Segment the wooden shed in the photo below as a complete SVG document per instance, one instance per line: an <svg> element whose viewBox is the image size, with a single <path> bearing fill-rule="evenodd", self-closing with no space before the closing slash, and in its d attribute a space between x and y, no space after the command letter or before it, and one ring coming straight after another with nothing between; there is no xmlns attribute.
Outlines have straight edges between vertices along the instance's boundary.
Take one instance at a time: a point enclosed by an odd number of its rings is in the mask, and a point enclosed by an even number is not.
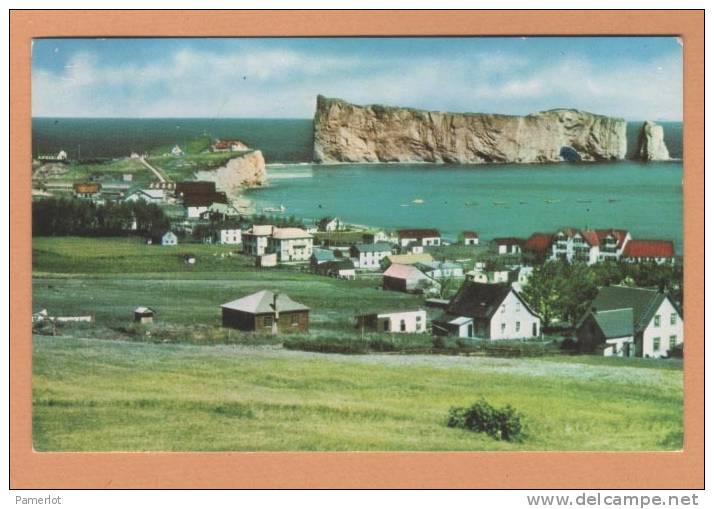
<svg viewBox="0 0 714 509"><path fill-rule="evenodd" d="M309 327L309 308L294 301L284 294L279 294L268 290L264 290L221 305L223 326L235 328L240 330L268 334L272 334L296 332L306 332Z"/></svg>
<svg viewBox="0 0 714 509"><path fill-rule="evenodd" d="M155 312L152 308L141 306L134 309L134 322L145 324L149 324L153 323Z"/></svg>

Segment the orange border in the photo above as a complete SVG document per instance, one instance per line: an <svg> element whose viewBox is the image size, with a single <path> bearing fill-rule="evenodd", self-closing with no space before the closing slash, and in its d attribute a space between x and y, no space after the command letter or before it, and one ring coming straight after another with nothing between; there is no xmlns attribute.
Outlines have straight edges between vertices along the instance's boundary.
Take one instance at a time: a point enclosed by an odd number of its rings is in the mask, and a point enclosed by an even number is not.
<svg viewBox="0 0 714 509"><path fill-rule="evenodd" d="M370 487L375 488L475 488L704 488L704 251L704 11L236 11L70 11L30 10L10 12L11 81L10 224L11 287L10 488L326 488ZM292 36L425 35L680 35L684 41L684 148L684 221L686 309L685 392L685 447L683 452L630 453L484 452L435 453L76 453L34 453L31 440L31 336L28 324L31 311L31 259L30 170L28 163L31 157L30 47L32 37L121 36Z"/></svg>

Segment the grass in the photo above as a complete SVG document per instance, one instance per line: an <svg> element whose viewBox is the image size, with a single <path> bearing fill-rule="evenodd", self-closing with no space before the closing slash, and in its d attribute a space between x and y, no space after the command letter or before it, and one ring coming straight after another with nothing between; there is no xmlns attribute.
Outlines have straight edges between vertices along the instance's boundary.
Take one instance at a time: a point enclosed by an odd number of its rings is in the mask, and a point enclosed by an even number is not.
<svg viewBox="0 0 714 509"><path fill-rule="evenodd" d="M385 336L367 333L364 343L352 320L355 313L379 310L413 309L423 305L423 297L379 290L373 280L342 281L293 269L256 269L251 258L232 253L236 247L187 244L172 247L148 246L136 239L33 238L33 306L58 315L94 315L95 324L58 326L57 336L33 336L33 439L37 451L142 450L672 450L682 447L682 362L569 355L509 359L484 356L374 354L362 355L358 352L377 350L428 350L432 343L430 335ZM259 337L220 327L220 304L265 288L281 291L310 307L310 333L287 337ZM449 407L469 405L482 397L495 406L510 404L524 415L526 437L515 445L445 426ZM345 345L354 355L311 353L280 348L283 342L305 342L313 350ZM141 304L156 309L156 324L144 328L132 323L132 310ZM196 254L196 266L185 265L181 254Z"/></svg>
<svg viewBox="0 0 714 509"><path fill-rule="evenodd" d="M183 180L192 179L195 172L206 170L211 170L223 166L231 159L240 157L241 153L221 152L211 153L189 154L178 157L167 155L153 156L148 159L149 163L160 168L171 180L179 182Z"/></svg>
<svg viewBox="0 0 714 509"><path fill-rule="evenodd" d="M673 450L682 448L682 372L658 367L635 368L579 363L568 357L555 361L431 356L369 355L346 356L292 352L274 347L155 345L55 337L35 337L33 361L33 437L35 449L42 451L151 451L334 450ZM496 441L486 435L446 427L449 407L470 405L482 397L495 406L511 405L522 414L526 432L522 443Z"/></svg>
<svg viewBox="0 0 714 509"><path fill-rule="evenodd" d="M77 163L71 162L66 165L67 170L65 173L48 178L48 182L69 182L86 181L94 174L101 175L108 175L118 180L122 180L123 174L129 174L133 175L132 184L149 182L155 180L154 176L142 163L137 160L126 158L122 158L100 163Z"/></svg>

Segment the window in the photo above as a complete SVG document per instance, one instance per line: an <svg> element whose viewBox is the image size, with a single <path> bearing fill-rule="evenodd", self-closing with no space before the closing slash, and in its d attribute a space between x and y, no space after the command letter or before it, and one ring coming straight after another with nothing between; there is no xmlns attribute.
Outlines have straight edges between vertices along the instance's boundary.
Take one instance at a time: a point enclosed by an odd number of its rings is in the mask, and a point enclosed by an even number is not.
<svg viewBox="0 0 714 509"><path fill-rule="evenodd" d="M515 310L516 312L520 312L520 303L518 300L516 303Z"/></svg>
<svg viewBox="0 0 714 509"><path fill-rule="evenodd" d="M673 335L669 337L669 349L672 350L676 346L677 336L675 335Z"/></svg>
<svg viewBox="0 0 714 509"><path fill-rule="evenodd" d="M270 316L265 316L263 319L263 324L265 327L269 327L272 326L273 320L274 319Z"/></svg>
<svg viewBox="0 0 714 509"><path fill-rule="evenodd" d="M389 320L385 320L383 323L383 329L384 331L388 331L389 329L389 324L390 324Z"/></svg>
<svg viewBox="0 0 714 509"><path fill-rule="evenodd" d="M506 305L504 304L502 305L501 306L501 313L505 313L506 307Z"/></svg>
<svg viewBox="0 0 714 509"><path fill-rule="evenodd" d="M299 314L297 313L293 313L291 316L291 323L294 327L295 326L299 324Z"/></svg>
<svg viewBox="0 0 714 509"><path fill-rule="evenodd" d="M505 323L501 323L501 333L504 333L506 328L506 324Z"/></svg>
<svg viewBox="0 0 714 509"><path fill-rule="evenodd" d="M656 337L654 338L653 339L653 351L659 351L660 349L661 338L660 337Z"/></svg>
<svg viewBox="0 0 714 509"><path fill-rule="evenodd" d="M656 327L660 327L660 323L661 319L660 315L655 315L654 320L654 326Z"/></svg>
<svg viewBox="0 0 714 509"><path fill-rule="evenodd" d="M672 325L676 325L677 323L677 313L672 313L670 316L670 324Z"/></svg>
<svg viewBox="0 0 714 509"><path fill-rule="evenodd" d="M400 320L400 330L401 332L405 332L406 330L406 324L405 320Z"/></svg>
<svg viewBox="0 0 714 509"><path fill-rule="evenodd" d="M416 321L417 323L421 322L422 318L421 314L416 316Z"/></svg>
<svg viewBox="0 0 714 509"><path fill-rule="evenodd" d="M521 326L520 322L517 321L516 324L516 329L515 327L516 332L519 332L520 330L520 324Z"/></svg>

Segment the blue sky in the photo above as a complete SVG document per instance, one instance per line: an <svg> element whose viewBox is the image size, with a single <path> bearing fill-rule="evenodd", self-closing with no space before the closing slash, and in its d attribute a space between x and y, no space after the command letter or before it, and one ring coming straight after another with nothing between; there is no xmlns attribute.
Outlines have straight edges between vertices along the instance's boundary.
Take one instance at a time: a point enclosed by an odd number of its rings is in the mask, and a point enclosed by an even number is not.
<svg viewBox="0 0 714 509"><path fill-rule="evenodd" d="M481 38L344 38L220 39L41 39L33 42L33 116L114 117L265 117L308 118L314 114L315 96L321 94L362 104L379 103L437 110L524 114L559 107L571 107L629 119L682 120L682 47L675 37Z"/></svg>

